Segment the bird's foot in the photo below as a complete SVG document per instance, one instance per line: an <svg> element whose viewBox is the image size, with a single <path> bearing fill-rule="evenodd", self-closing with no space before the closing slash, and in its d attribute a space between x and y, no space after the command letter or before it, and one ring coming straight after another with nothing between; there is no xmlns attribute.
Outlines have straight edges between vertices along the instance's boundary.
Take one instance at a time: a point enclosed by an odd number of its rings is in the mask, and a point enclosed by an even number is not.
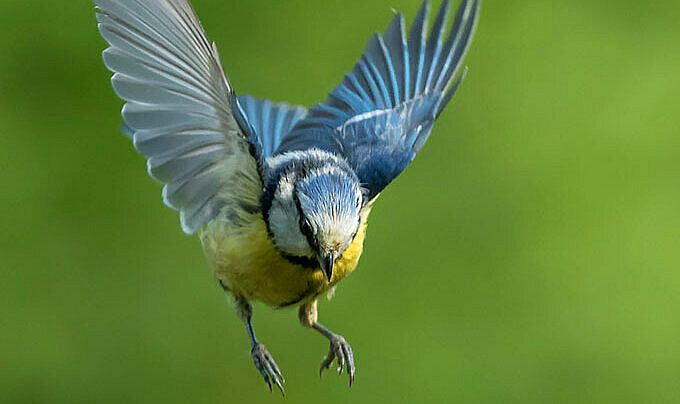
<svg viewBox="0 0 680 404"><path fill-rule="evenodd" d="M341 375L346 367L349 378L349 385L352 386L355 374L355 368L353 352L348 342L341 336L334 335L328 339L330 339L330 347L329 352L325 359L322 363L320 369L320 376L322 376L324 370L328 369L335 359L337 358L337 362L338 366L337 371Z"/></svg>
<svg viewBox="0 0 680 404"><path fill-rule="evenodd" d="M281 392L285 397L285 392L282 385L285 381L278 366L271 355L263 344L258 343L252 347L251 353L255 367L260 371L271 392L272 388L272 383L276 384L276 385Z"/></svg>

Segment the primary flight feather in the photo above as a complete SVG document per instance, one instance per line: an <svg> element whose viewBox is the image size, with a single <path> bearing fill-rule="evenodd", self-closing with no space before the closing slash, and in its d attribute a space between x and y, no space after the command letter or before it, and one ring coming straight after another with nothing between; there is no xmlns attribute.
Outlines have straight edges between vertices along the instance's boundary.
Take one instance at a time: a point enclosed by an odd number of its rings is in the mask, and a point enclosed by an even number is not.
<svg viewBox="0 0 680 404"><path fill-rule="evenodd" d="M481 0L463 0L450 25L451 1L443 1L428 35L430 0L424 1L407 35L403 14L397 14L384 35L374 35L355 67L323 102L309 108L236 95L222 65L215 44L209 41L191 5L185 0L94 0L101 35L111 46L103 52L104 63L114 74L111 81L116 94L126 102L122 111L124 133L132 138L137 151L147 159L149 175L163 185L163 202L180 212L181 228L188 234L199 232L203 248L221 286L234 297L238 314L246 324L254 363L271 389L273 383L283 392L283 376L276 362L255 336L251 323L253 299L274 307L299 306L299 321L330 339L330 351L321 366L321 372L337 360L340 372L346 366L351 386L355 372L353 353L346 340L317 322L317 297L329 292L356 267L362 251L367 218L378 194L408 166L429 136L435 121L453 96L464 75L459 73L478 21Z"/></svg>

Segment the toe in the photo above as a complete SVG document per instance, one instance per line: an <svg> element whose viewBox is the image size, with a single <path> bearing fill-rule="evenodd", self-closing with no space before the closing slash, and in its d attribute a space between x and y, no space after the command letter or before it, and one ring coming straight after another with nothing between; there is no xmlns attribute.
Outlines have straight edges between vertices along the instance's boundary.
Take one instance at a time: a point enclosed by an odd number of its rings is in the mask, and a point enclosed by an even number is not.
<svg viewBox="0 0 680 404"><path fill-rule="evenodd" d="M339 353L338 354L339 358L342 358L342 361L339 360L339 373L342 373L343 365L346 367L350 386L353 384L355 369L353 353L351 346L347 342L343 337L338 344Z"/></svg>
<svg viewBox="0 0 680 404"><path fill-rule="evenodd" d="M355 376L355 370L354 355L351 347L343 337L339 336L336 336L331 339L329 353L321 365L320 372L320 377L324 370L328 369L335 359L337 358L338 372L340 374L346 370L349 378L349 383L350 387L353 385Z"/></svg>
<svg viewBox="0 0 680 404"><path fill-rule="evenodd" d="M257 344L252 348L251 353L255 365L261 374L271 392L273 390L272 383L276 385L283 395L286 395L282 385L285 382L278 366L265 347L261 344Z"/></svg>
<svg viewBox="0 0 680 404"><path fill-rule="evenodd" d="M335 359L336 358L336 354L332 348L331 346L331 349L326 357L322 363L320 368L320 372L319 373L321 378L323 371L327 370Z"/></svg>
<svg viewBox="0 0 680 404"><path fill-rule="evenodd" d="M282 384L282 379L277 372L274 367L276 364L272 361L265 361L264 366L265 370L270 380L274 382L282 394L286 395L285 394ZM271 391L271 383L268 383Z"/></svg>
<svg viewBox="0 0 680 404"><path fill-rule="evenodd" d="M273 371L273 374L283 383L285 383L285 378L284 378L280 369L274 360L270 357L268 362L271 367Z"/></svg>
<svg viewBox="0 0 680 404"><path fill-rule="evenodd" d="M345 346L345 351L347 367L347 371L349 378L349 386L351 387L353 383L354 379L355 371L355 367L353 353L351 348L348 344L346 345Z"/></svg>
<svg viewBox="0 0 680 404"><path fill-rule="evenodd" d="M337 370L338 374L342 374L344 369L344 367L346 360L346 356L342 347L340 344L337 348L337 354L336 352L337 358L337 362L338 366Z"/></svg>

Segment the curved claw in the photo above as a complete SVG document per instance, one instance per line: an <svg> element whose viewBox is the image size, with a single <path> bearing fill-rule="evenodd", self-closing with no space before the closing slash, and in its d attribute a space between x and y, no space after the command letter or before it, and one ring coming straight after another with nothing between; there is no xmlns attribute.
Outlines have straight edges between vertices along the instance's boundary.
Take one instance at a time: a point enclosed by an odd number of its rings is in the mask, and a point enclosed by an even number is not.
<svg viewBox="0 0 680 404"><path fill-rule="evenodd" d="M285 381L279 368L273 358L264 345L258 343L252 347L251 353L255 367L258 369L269 388L272 392L272 382L276 385L283 395L285 396L283 385Z"/></svg>
<svg viewBox="0 0 680 404"><path fill-rule="evenodd" d="M348 342L341 336L334 336L330 338L330 346L328 354L321 365L319 374L321 378L324 371L329 368L333 362L337 357L337 362L338 366L337 370L339 374L342 374L346 367L349 378L349 386L351 387L354 381L355 372L355 368L353 352Z"/></svg>

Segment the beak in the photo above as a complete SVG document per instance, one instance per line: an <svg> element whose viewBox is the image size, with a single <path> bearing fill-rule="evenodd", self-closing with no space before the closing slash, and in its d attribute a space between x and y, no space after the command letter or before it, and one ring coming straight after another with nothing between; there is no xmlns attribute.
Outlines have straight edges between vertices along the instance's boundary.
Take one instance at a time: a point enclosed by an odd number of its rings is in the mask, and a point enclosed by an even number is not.
<svg viewBox="0 0 680 404"><path fill-rule="evenodd" d="M333 269L334 263L336 259L336 254L334 253L325 255L323 254L318 257L319 264L328 282L330 282L332 278L333 274Z"/></svg>

